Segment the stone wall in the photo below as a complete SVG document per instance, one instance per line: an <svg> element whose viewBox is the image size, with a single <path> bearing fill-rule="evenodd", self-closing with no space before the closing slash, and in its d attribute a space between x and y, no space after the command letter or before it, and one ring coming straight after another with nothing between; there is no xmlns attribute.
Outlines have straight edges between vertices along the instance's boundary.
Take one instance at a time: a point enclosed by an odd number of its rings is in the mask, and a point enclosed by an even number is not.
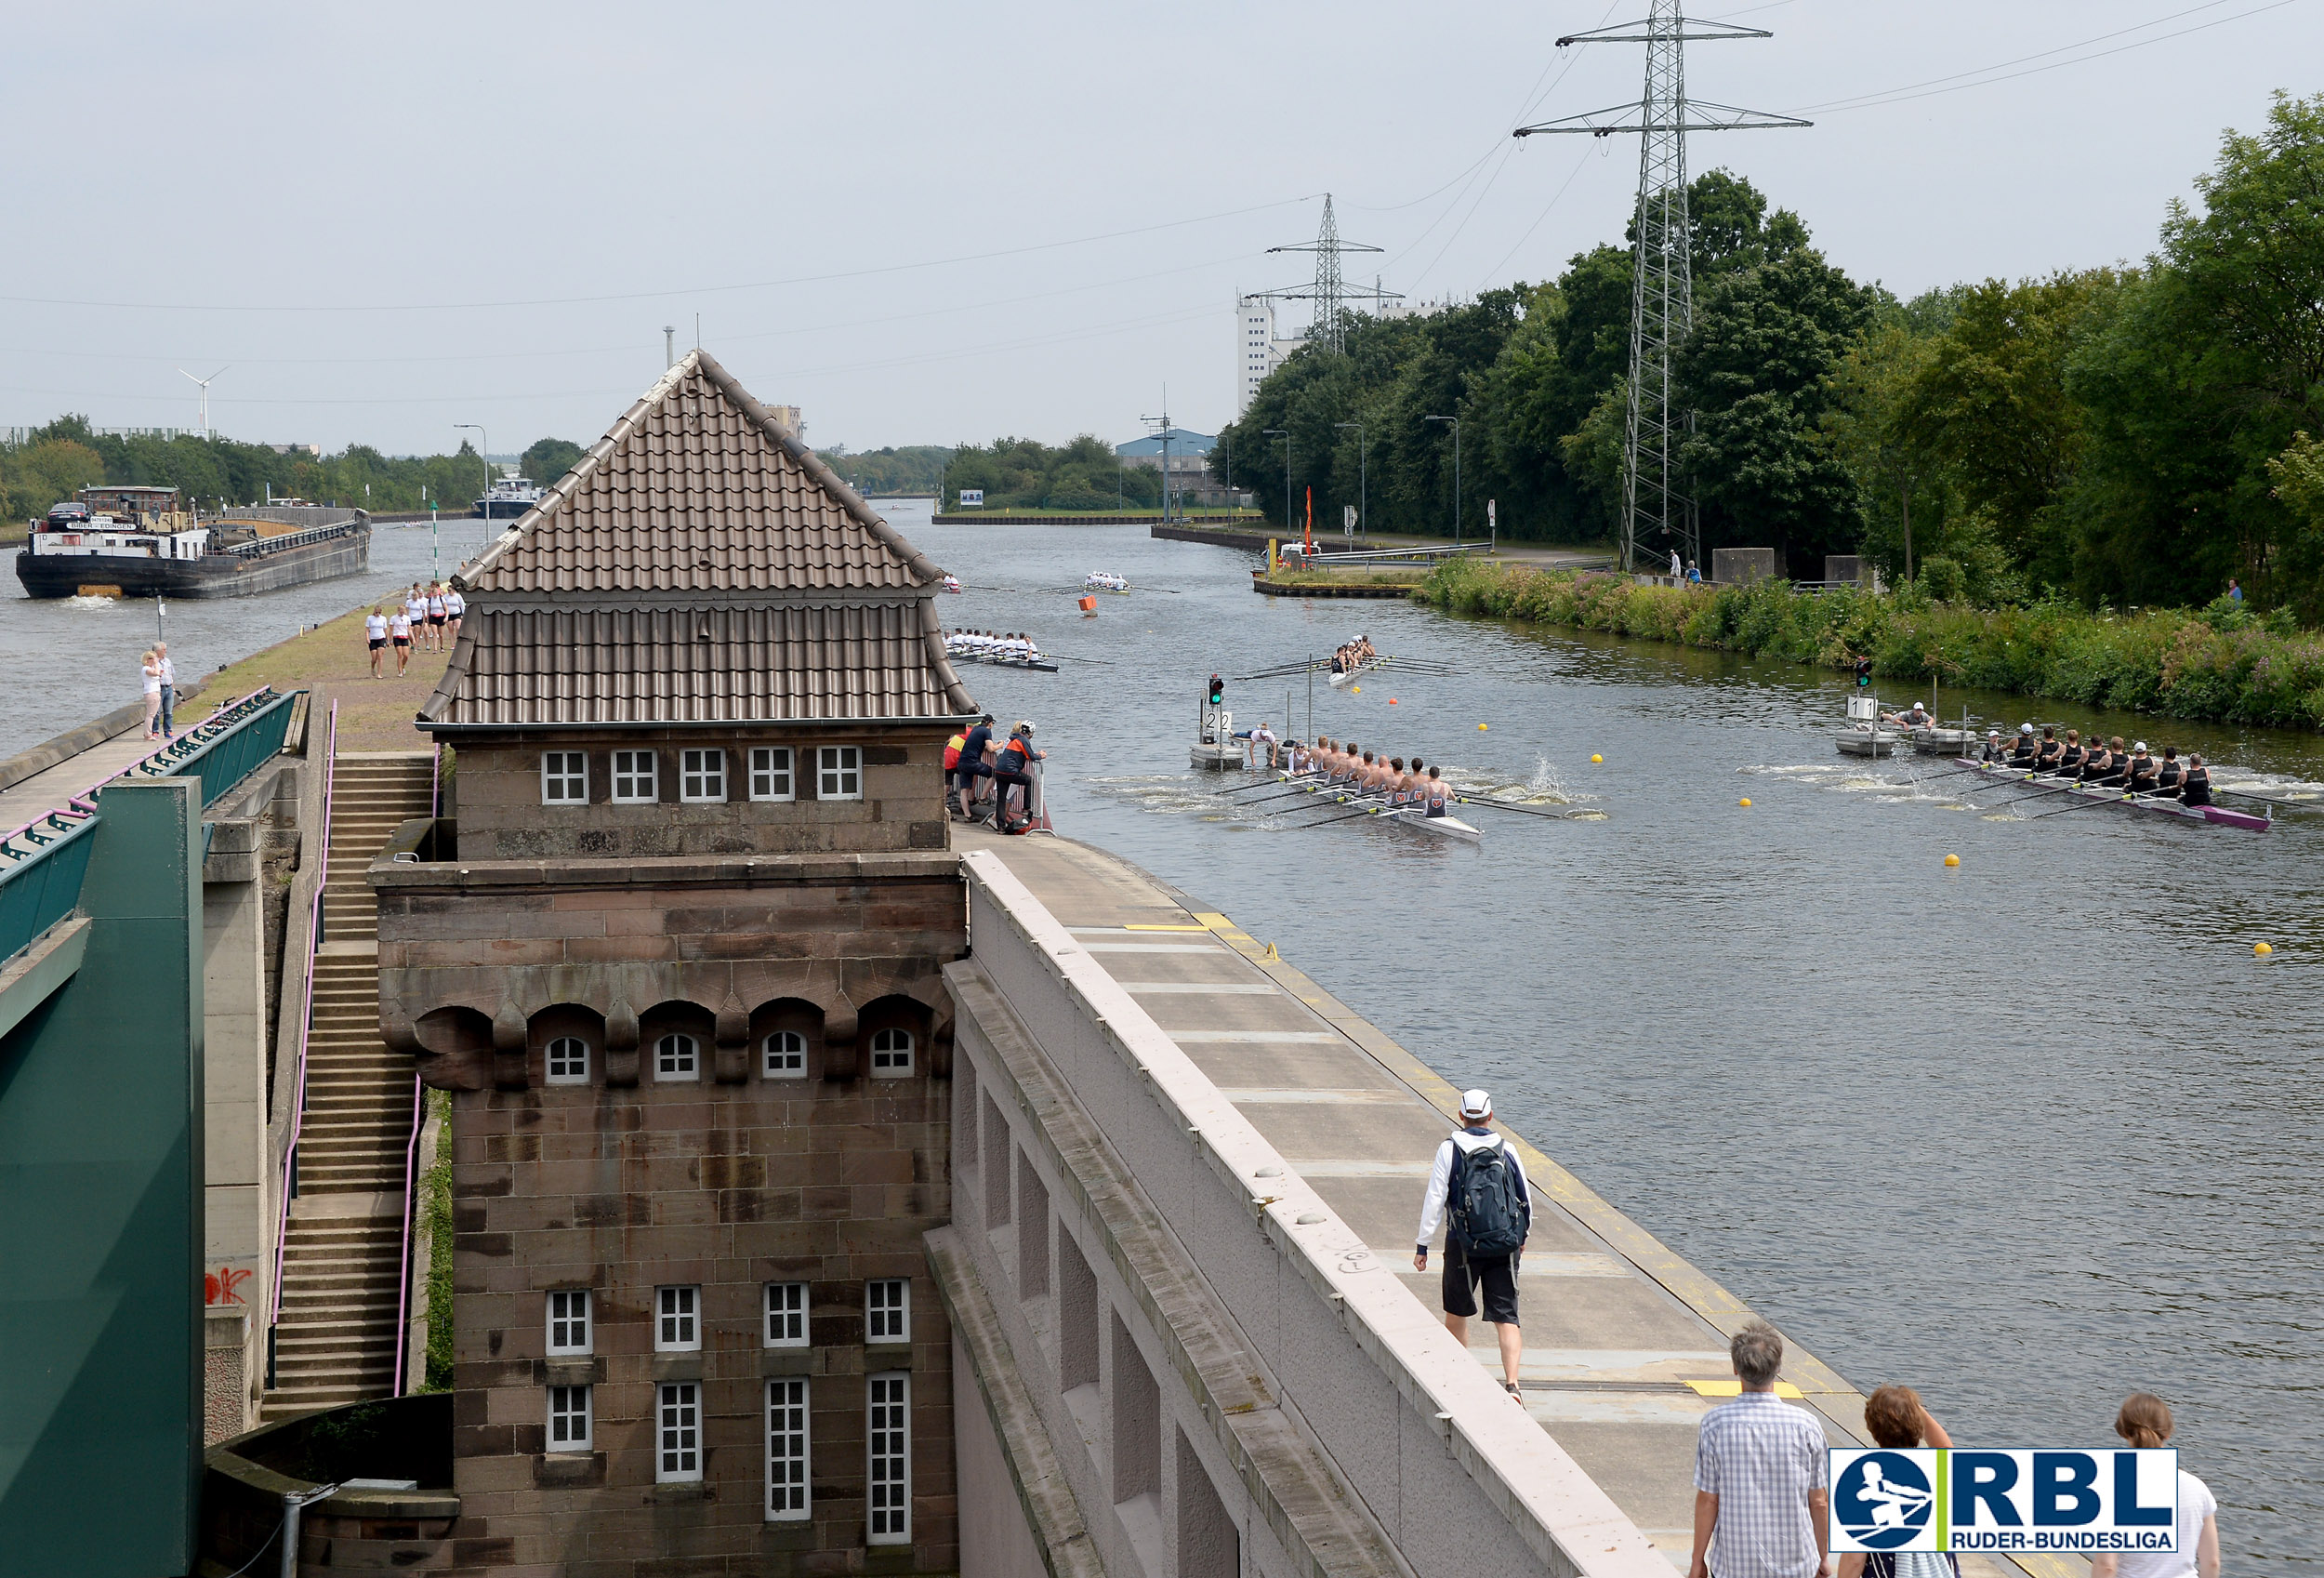
<svg viewBox="0 0 2324 1578"><path fill-rule="evenodd" d="M941 741L923 729L901 734L738 730L727 735L706 730L572 731L547 746L539 740L460 742L457 760L460 849L470 858L891 852L945 849ZM656 803L613 803L613 752L652 749L658 758ZM544 749L587 753L587 803L545 802L542 768ZM828 799L820 795L815 752L822 746L853 747L861 752L861 799ZM713 803L686 802L681 787L681 751L717 749L724 759L724 800ZM791 749L793 799L753 801L748 778L753 747Z"/></svg>

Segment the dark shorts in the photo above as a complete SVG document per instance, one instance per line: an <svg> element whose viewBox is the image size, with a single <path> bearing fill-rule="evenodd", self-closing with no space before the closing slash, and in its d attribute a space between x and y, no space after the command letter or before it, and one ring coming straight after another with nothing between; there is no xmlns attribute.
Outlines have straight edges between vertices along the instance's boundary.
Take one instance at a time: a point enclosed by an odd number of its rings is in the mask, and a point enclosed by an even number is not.
<svg viewBox="0 0 2324 1578"><path fill-rule="evenodd" d="M398 647L408 647L411 640L407 637L400 636L393 638L393 644Z"/></svg>
<svg viewBox="0 0 2324 1578"><path fill-rule="evenodd" d="M1479 1313L1476 1290L1482 1287L1484 1319L1489 1322L1515 1326L1519 1325L1516 1284L1512 1255L1471 1260L1459 1246L1447 1242L1443 1271L1443 1306L1446 1313L1471 1319Z"/></svg>
<svg viewBox="0 0 2324 1578"><path fill-rule="evenodd" d="M992 768L987 763L964 760L958 763L955 771L956 781L962 789L970 788L977 776L988 777L992 776Z"/></svg>
<svg viewBox="0 0 2324 1578"><path fill-rule="evenodd" d="M442 626L445 621L445 616L438 615L429 615L427 622L431 626Z"/></svg>
<svg viewBox="0 0 2324 1578"><path fill-rule="evenodd" d="M370 639L368 643L369 650L377 651L381 649L387 644L385 637Z"/></svg>

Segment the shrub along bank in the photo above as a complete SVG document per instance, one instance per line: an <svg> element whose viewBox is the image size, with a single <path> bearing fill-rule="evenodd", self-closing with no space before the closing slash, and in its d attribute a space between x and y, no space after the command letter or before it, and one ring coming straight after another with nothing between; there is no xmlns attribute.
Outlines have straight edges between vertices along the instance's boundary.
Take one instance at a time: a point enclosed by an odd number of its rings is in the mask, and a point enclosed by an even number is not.
<svg viewBox="0 0 2324 1578"><path fill-rule="evenodd" d="M2181 718L2315 729L2324 725L2324 634L2296 628L2282 610L2265 621L2225 598L2204 609L2093 614L2062 602L1993 610L1934 602L1910 584L1894 596L1839 591L1817 597L1795 595L1784 582L1722 588L1639 585L1628 577L1456 562L1433 570L1414 597L1441 608L1671 642L1845 670L1868 656L1877 675L1992 690Z"/></svg>

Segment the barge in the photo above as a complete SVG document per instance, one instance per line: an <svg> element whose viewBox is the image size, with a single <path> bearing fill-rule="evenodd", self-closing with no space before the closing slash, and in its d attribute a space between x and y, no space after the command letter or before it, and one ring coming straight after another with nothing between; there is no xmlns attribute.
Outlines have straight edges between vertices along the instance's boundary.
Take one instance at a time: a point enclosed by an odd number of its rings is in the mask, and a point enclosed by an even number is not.
<svg viewBox="0 0 2324 1578"><path fill-rule="evenodd" d="M35 522L28 542L17 554L17 576L29 596L59 599L83 593L133 597L217 598L244 596L363 573L367 569L372 527L364 511L322 507L271 508L205 520L173 508L125 510L118 516L84 503L58 505L45 521Z"/></svg>

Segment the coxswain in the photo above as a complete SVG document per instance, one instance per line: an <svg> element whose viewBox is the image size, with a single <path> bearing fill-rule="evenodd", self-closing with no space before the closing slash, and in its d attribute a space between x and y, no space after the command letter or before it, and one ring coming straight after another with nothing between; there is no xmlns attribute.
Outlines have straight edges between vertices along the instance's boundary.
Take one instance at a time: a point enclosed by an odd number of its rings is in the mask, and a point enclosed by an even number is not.
<svg viewBox="0 0 2324 1578"><path fill-rule="evenodd" d="M1979 759L1983 763L2001 763L2007 762L2010 754L1999 730L1990 730Z"/></svg>
<svg viewBox="0 0 2324 1578"><path fill-rule="evenodd" d="M2041 732L2041 740L2035 754L2033 765L2035 771L2046 774L2055 769L2062 755L2062 747L2056 738L2054 726L2044 726Z"/></svg>
<svg viewBox="0 0 2324 1578"><path fill-rule="evenodd" d="M2190 753L2179 797L2182 804L2193 807L2210 806L2212 802L2210 774L2201 753Z"/></svg>
<svg viewBox="0 0 2324 1578"><path fill-rule="evenodd" d="M2126 765L2126 789L2134 795L2151 793L2156 787L2158 776L2158 765L2149 754L2147 743L2140 740L2133 747L2133 753Z"/></svg>
<svg viewBox="0 0 2324 1578"><path fill-rule="evenodd" d="M2034 762L2037 748L2034 727L2030 723L2022 723L2011 755L2012 765L2030 768Z"/></svg>
<svg viewBox="0 0 2324 1578"><path fill-rule="evenodd" d="M2179 761L2175 746L2165 746L2162 760L2157 770L2155 794L2157 798L2176 800L2181 792L2186 767Z"/></svg>

